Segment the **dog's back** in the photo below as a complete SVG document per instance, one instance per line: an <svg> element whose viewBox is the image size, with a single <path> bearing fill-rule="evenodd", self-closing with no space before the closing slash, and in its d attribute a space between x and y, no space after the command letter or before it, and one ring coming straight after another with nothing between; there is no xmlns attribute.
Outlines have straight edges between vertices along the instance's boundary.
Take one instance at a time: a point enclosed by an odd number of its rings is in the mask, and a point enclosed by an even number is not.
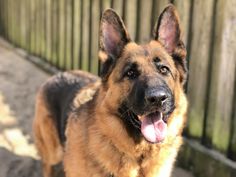
<svg viewBox="0 0 236 177"><path fill-rule="evenodd" d="M51 113L52 117L54 120L57 127L58 132L60 140L63 143L65 140L65 135L64 135L66 123L67 118L73 107L73 101L76 95L81 89L87 85L96 81L97 77L93 75L84 72L78 71L74 72L68 72L60 73L51 78L49 81L44 84L42 89L44 93L43 93L47 108Z"/></svg>
<svg viewBox="0 0 236 177"><path fill-rule="evenodd" d="M98 77L89 73L80 71L74 71L72 72L66 72L60 73L52 77L46 82L42 86L39 90L37 96L35 116L34 123L34 128L35 142L43 162L49 162L54 165L58 164L61 160L63 152L62 145L65 141L65 133L66 123L69 115L75 105L73 103L76 96L81 90L90 84L96 82L98 79ZM47 169L45 176L50 176L52 172L51 169ZM44 155L47 154L47 156Z"/></svg>

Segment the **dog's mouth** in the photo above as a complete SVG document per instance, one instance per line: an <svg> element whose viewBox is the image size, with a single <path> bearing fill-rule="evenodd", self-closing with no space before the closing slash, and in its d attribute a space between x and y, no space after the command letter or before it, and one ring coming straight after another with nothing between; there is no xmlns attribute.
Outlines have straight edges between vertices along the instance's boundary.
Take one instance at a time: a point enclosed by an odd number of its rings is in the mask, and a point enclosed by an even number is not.
<svg viewBox="0 0 236 177"><path fill-rule="evenodd" d="M164 141L167 135L167 121L169 116L168 115L170 114L165 114L162 112L158 110L153 111L145 114L136 114L125 106L123 106L121 110L120 108L121 117L130 124L139 132L140 132L147 141L153 143L159 143Z"/></svg>
<svg viewBox="0 0 236 177"><path fill-rule="evenodd" d="M163 142L167 134L167 121L165 117L164 119L163 113L159 111L155 111L146 115L140 116L138 116L140 121L141 121L141 132L143 136L144 136L146 140L152 143L158 143Z"/></svg>

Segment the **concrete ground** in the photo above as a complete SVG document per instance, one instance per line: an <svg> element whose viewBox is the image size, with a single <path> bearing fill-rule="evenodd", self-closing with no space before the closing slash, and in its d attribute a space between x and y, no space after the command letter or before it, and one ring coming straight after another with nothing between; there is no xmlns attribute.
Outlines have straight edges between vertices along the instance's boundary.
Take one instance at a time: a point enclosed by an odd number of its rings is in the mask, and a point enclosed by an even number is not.
<svg viewBox="0 0 236 177"><path fill-rule="evenodd" d="M1 161L0 166L0 177L42 177L40 159L38 156L33 142L31 126L34 113L34 105L36 92L39 86L50 76L17 53L15 49L0 39L0 157ZM179 168L174 168L173 177L194 177L188 172Z"/></svg>

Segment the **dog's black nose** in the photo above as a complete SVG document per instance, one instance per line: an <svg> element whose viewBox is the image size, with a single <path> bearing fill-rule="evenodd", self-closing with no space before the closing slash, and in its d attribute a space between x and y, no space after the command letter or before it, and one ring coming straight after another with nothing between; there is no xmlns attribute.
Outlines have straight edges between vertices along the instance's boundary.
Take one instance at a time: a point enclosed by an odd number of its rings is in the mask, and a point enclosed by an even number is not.
<svg viewBox="0 0 236 177"><path fill-rule="evenodd" d="M145 94L145 98L148 104L155 105L162 105L167 99L167 94L165 90L163 89L150 89L152 90L147 90Z"/></svg>

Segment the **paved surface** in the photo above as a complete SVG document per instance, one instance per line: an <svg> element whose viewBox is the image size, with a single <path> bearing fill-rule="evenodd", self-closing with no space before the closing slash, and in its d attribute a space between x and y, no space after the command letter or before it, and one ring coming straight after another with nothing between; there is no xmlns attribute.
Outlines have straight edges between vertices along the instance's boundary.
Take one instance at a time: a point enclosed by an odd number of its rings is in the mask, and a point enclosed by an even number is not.
<svg viewBox="0 0 236 177"><path fill-rule="evenodd" d="M0 39L0 157L1 161L0 166L0 177L42 177L40 161L33 143L31 126L34 112L35 95L38 87L50 76L26 60L15 52L16 51ZM191 174L179 168L175 168L173 177L193 177Z"/></svg>

